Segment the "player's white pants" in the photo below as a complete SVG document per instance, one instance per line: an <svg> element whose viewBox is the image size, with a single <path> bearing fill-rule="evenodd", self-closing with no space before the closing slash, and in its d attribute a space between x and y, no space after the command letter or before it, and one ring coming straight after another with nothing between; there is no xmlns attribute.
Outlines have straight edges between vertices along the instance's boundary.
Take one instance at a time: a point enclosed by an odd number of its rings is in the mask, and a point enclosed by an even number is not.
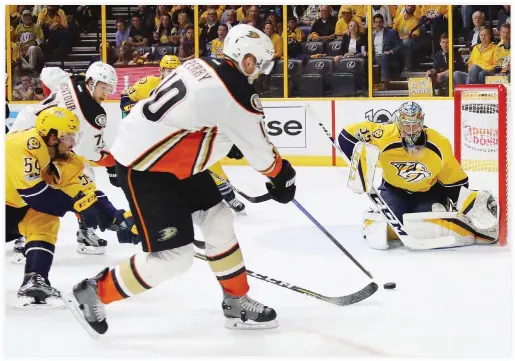
<svg viewBox="0 0 515 361"><path fill-rule="evenodd" d="M194 255L194 249L192 243L175 249L156 252L146 253L139 254L135 256L135 267L138 271L139 275L149 286L154 287L166 280L180 275L186 272L192 266ZM198 225L201 229L206 243L206 256L221 254L234 247L237 242L233 226L233 215L229 207L223 202L220 203L208 210L196 212L192 215L194 223Z"/></svg>

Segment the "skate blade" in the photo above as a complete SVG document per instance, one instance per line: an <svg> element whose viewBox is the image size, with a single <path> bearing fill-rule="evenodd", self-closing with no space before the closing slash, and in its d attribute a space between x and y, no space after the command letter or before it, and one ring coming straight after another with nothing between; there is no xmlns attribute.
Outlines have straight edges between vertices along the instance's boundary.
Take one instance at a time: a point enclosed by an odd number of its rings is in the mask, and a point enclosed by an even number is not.
<svg viewBox="0 0 515 361"><path fill-rule="evenodd" d="M23 310L30 309L50 309L61 310L66 308L65 303L59 298L48 298L45 303L39 304L35 303L34 297L19 297L13 308L18 310L25 309Z"/></svg>
<svg viewBox="0 0 515 361"><path fill-rule="evenodd" d="M26 259L24 255L18 253L14 253L12 258L11 259L11 263L16 264L24 264L26 263Z"/></svg>
<svg viewBox="0 0 515 361"><path fill-rule="evenodd" d="M106 247L102 246L96 247L87 246L79 244L77 247L77 251L79 254L92 255L101 255L105 254L106 250Z"/></svg>
<svg viewBox="0 0 515 361"><path fill-rule="evenodd" d="M95 331L89 324L84 317L83 313L79 306L79 304L73 295L67 294L61 292L61 297L67 309L70 310L76 319L84 329L94 340L98 340L100 334Z"/></svg>
<svg viewBox="0 0 515 361"><path fill-rule="evenodd" d="M276 319L268 322L256 322L248 320L244 323L241 319L231 318L226 318L225 323L225 327L229 329L242 330L255 330L270 329L277 328L279 325Z"/></svg>

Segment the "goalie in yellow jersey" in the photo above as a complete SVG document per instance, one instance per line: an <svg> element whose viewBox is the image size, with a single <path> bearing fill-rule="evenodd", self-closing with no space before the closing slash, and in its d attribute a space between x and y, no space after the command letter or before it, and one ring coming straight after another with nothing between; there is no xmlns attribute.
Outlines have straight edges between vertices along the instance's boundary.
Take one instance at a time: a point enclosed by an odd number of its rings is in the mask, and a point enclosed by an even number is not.
<svg viewBox="0 0 515 361"><path fill-rule="evenodd" d="M58 291L51 286L48 277L52 262L59 228L59 218L69 211L77 213L88 227L96 227L104 224L106 228L112 230L132 227L132 216L124 211L115 209L110 203L106 205L107 197L103 200L97 197L95 185L89 177L84 174L84 160L71 151L78 142L80 125L77 116L66 108L51 107L39 112L34 128L11 133L6 136L6 242L12 241L23 235L26 239L25 253L26 259L23 283L18 293L19 308L50 308L64 306L60 300Z"/></svg>
<svg viewBox="0 0 515 361"><path fill-rule="evenodd" d="M468 177L454 156L449 140L434 130L424 126L424 114L419 104L411 101L402 104L395 114L392 123L384 124L373 123L368 121L349 125L342 130L338 138L339 146L349 159L353 159L348 186L358 193L367 192L373 185L373 178L376 162L379 161L382 169L382 181L379 189L381 197L401 222L410 236L422 239L433 239L437 237L452 236L456 240L450 247L494 243L498 240L497 202L490 191L472 191L468 189ZM389 247L388 241L394 239L392 231L388 232L388 224L380 212L367 212L365 216L364 237L366 241L372 248L385 249Z"/></svg>
<svg viewBox="0 0 515 361"><path fill-rule="evenodd" d="M161 77L149 76L142 78L132 86L122 91L121 96L120 105L122 112L122 118L128 115L133 106L139 101L148 98L154 88L156 88L160 81L181 64L179 58L173 55L165 55L160 62L160 69ZM237 199L235 193L228 184L213 176L213 178L218 187L225 202L232 210L239 214L245 214L245 205ZM209 170L224 179L228 181L228 176L223 170L219 162L211 166ZM228 155L229 158L238 159L242 159L243 155L234 145ZM115 167L109 167L108 171L111 184L117 186Z"/></svg>

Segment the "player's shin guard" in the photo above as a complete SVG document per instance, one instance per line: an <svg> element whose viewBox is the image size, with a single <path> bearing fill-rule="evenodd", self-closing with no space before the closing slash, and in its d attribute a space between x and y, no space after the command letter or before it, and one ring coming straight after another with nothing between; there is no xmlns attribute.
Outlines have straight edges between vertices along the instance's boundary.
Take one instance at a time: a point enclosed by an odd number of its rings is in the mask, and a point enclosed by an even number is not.
<svg viewBox="0 0 515 361"><path fill-rule="evenodd" d="M160 283L185 272L191 265L193 261L193 247L191 244L181 247L164 251L149 253L137 254L126 260L107 273L105 277L98 282L98 290L99 296L103 303L106 304L136 295L156 286Z"/></svg>

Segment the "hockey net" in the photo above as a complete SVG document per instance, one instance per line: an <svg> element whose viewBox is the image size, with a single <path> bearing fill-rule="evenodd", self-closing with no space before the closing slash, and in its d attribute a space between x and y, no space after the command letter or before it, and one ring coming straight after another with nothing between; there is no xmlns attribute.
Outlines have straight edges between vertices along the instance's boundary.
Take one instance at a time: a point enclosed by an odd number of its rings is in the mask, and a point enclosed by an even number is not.
<svg viewBox="0 0 515 361"><path fill-rule="evenodd" d="M506 245L507 241L508 215L508 183L507 160L508 144L507 133L509 108L509 85L495 84L484 84L479 85L460 85L455 88L455 120L454 149L456 157L469 176L470 185L471 189L482 189L492 191L498 199L499 205L498 213L499 219L499 245Z"/></svg>

